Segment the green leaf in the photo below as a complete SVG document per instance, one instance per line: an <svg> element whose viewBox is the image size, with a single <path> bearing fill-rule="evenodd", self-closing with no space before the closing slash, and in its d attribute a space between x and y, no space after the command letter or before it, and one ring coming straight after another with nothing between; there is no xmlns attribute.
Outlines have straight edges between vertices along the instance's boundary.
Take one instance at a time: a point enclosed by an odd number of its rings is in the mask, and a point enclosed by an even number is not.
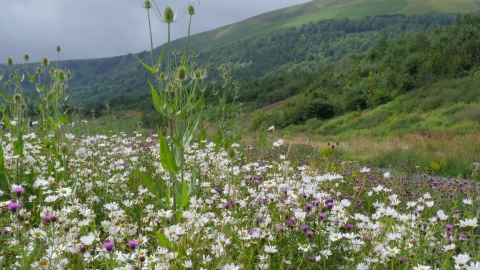
<svg viewBox="0 0 480 270"><path fill-rule="evenodd" d="M166 171L170 173L178 173L179 169L175 161L175 157L171 151L163 133L162 132L159 128L157 128L159 136L160 142L160 157L162 166L165 170Z"/></svg>
<svg viewBox="0 0 480 270"><path fill-rule="evenodd" d="M13 103L13 98L9 97L7 94L2 91L0 91L0 96L1 96L9 103Z"/></svg>
<svg viewBox="0 0 480 270"><path fill-rule="evenodd" d="M148 82L150 86L152 95L152 99L154 104L155 109L159 112L163 114L164 114L164 109L163 102L153 85L151 83L149 79Z"/></svg>
<svg viewBox="0 0 480 270"><path fill-rule="evenodd" d="M156 71L154 66L153 68L143 62L139 57L135 56L135 57L140 63L140 64L153 74L156 74Z"/></svg>
<svg viewBox="0 0 480 270"><path fill-rule="evenodd" d="M18 155L22 157L23 156L23 152L24 146L23 137L21 133L18 136L16 142L15 140L13 144L14 146L14 154L15 156Z"/></svg>
<svg viewBox="0 0 480 270"><path fill-rule="evenodd" d="M170 242L168 238L162 233L160 233L156 232L156 235L158 243L161 247L168 247L170 246Z"/></svg>
<svg viewBox="0 0 480 270"><path fill-rule="evenodd" d="M161 201L161 197L155 185L155 182L152 181L148 175L141 171L137 169L137 173L140 175L140 179L142 183L148 190L150 192L156 196L157 200L162 207L168 209L170 208L169 204L168 206L164 203Z"/></svg>
<svg viewBox="0 0 480 270"><path fill-rule="evenodd" d="M68 115L66 111L60 118L58 122L59 124L63 124L63 123L67 122L68 118Z"/></svg>
<svg viewBox="0 0 480 270"><path fill-rule="evenodd" d="M188 205L190 197L189 189L187 185L187 181L183 181L182 186L181 197L180 201L182 206L188 209Z"/></svg>
<svg viewBox="0 0 480 270"><path fill-rule="evenodd" d="M205 148L206 132L206 127L202 127L204 128L201 128L198 138L199 146L201 148Z"/></svg>
<svg viewBox="0 0 480 270"><path fill-rule="evenodd" d="M12 127L11 123L6 113L6 108L4 107L2 111L2 113L4 124L6 128L11 129Z"/></svg>
<svg viewBox="0 0 480 270"><path fill-rule="evenodd" d="M52 124L55 129L59 128L58 127L58 125L55 121L51 116L46 116L48 117L48 121Z"/></svg>

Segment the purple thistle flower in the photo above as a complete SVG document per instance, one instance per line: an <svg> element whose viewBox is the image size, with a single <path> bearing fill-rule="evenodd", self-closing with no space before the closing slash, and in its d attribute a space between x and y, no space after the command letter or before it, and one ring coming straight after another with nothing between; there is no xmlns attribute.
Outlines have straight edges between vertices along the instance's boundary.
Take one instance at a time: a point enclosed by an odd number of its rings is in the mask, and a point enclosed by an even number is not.
<svg viewBox="0 0 480 270"><path fill-rule="evenodd" d="M305 207L305 208L309 213L313 207L313 205L309 203L307 203Z"/></svg>
<svg viewBox="0 0 480 270"><path fill-rule="evenodd" d="M446 226L446 230L449 231L454 227L450 224L447 224Z"/></svg>
<svg viewBox="0 0 480 270"><path fill-rule="evenodd" d="M20 186L16 186L12 188L12 192L15 193L16 196L19 197L20 197L25 190L23 187Z"/></svg>
<svg viewBox="0 0 480 270"><path fill-rule="evenodd" d="M13 201L9 203L7 207L8 210L13 213L17 211L17 210L21 208L20 204L15 201Z"/></svg>
<svg viewBox="0 0 480 270"><path fill-rule="evenodd" d="M52 221L52 216L48 215L47 215L43 217L43 221L46 223L51 223Z"/></svg>
<svg viewBox="0 0 480 270"><path fill-rule="evenodd" d="M137 240L133 239L128 241L129 248L133 250L139 246L139 244Z"/></svg>
<svg viewBox="0 0 480 270"><path fill-rule="evenodd" d="M279 231L281 232L285 231L286 227L282 225L281 224L278 228Z"/></svg>
<svg viewBox="0 0 480 270"><path fill-rule="evenodd" d="M326 216L327 215L323 213L319 213L318 215L321 220L323 220Z"/></svg>
<svg viewBox="0 0 480 270"><path fill-rule="evenodd" d="M313 232L311 231L307 231L306 233L307 237L311 238L313 236Z"/></svg>
<svg viewBox="0 0 480 270"><path fill-rule="evenodd" d="M307 231L308 227L308 225L304 224L302 226L301 224L301 228L305 233Z"/></svg>
<svg viewBox="0 0 480 270"><path fill-rule="evenodd" d="M103 244L103 246L106 250L110 252L111 251L112 251L114 247L114 243L112 241L108 240L106 240Z"/></svg>

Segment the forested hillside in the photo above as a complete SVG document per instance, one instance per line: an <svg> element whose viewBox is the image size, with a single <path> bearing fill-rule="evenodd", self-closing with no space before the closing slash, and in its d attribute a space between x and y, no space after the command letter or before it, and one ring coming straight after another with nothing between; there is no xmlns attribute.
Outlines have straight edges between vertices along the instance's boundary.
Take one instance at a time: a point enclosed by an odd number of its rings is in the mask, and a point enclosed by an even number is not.
<svg viewBox="0 0 480 270"><path fill-rule="evenodd" d="M318 71L311 71L305 70L280 73L276 75L276 79L269 78L259 82L246 83L243 87L245 95L250 100L257 100L262 106L277 101L274 97L287 95L293 88L301 94L285 101L277 110L270 111L260 110L252 118L252 124L254 128L272 125L283 127L293 124L300 124L311 118L325 119L348 112L374 108L412 90L450 78L478 77L480 65L480 17L475 15L457 16L456 23L443 30L438 30L430 34L420 31L406 38L392 41L383 40L375 47L360 55L353 55ZM264 96L262 91L257 90L269 87L273 82L277 82L276 86L268 93L270 98ZM475 98L470 98L467 102L475 102ZM434 107L440 104L429 104Z"/></svg>

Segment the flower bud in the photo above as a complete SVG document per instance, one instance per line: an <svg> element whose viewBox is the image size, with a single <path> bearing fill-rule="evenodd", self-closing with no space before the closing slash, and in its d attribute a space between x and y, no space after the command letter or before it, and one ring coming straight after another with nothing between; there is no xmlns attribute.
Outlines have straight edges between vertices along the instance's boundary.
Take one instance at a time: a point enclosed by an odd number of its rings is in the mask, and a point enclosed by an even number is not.
<svg viewBox="0 0 480 270"><path fill-rule="evenodd" d="M164 11L164 16L163 18L165 23L172 23L174 20L174 13L171 7L167 6Z"/></svg>
<svg viewBox="0 0 480 270"><path fill-rule="evenodd" d="M10 57L8 57L6 63L7 63L7 67L8 65L9 67L13 65L13 59Z"/></svg>
<svg viewBox="0 0 480 270"><path fill-rule="evenodd" d="M29 58L29 55L28 54L24 54L23 56L23 60L26 62L28 62Z"/></svg>
<svg viewBox="0 0 480 270"><path fill-rule="evenodd" d="M56 47L56 51L59 52L61 51L61 48L58 44Z"/></svg>
<svg viewBox="0 0 480 270"><path fill-rule="evenodd" d="M173 91L173 86L170 82L168 85L167 83L165 90L166 92L170 92Z"/></svg>

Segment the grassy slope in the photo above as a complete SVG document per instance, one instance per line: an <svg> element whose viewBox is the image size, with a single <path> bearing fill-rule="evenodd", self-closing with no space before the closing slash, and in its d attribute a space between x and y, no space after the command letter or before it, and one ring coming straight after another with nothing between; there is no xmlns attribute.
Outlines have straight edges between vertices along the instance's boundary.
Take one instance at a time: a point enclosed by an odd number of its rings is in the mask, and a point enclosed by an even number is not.
<svg viewBox="0 0 480 270"><path fill-rule="evenodd" d="M388 166L404 160L409 160L419 166L419 170L455 177L459 176L480 179L476 171L477 167L471 164L480 161L480 86L480 78L478 70L467 78L446 80L409 92L386 104L372 110L350 113L324 122L312 120L301 126L290 127L283 131L283 136L287 136L296 141L309 141L321 148L327 147L327 142L341 141L340 146L334 150L344 158L348 159L375 162L381 166Z"/></svg>
<svg viewBox="0 0 480 270"><path fill-rule="evenodd" d="M202 52L210 51L237 41L246 39L255 36L259 36L284 27L296 26L325 19L356 18L375 15L384 14L402 13L407 15L435 13L450 14L475 12L479 10L478 2L471 0L458 0L453 2L445 0L435 1L431 0L427 1L421 0L336 0L332 1L324 0L316 0L310 2L266 13L243 21L198 34L191 37L192 50ZM173 47L181 47L185 43L186 39L180 39L173 42ZM156 52L158 53L162 50L157 47Z"/></svg>

